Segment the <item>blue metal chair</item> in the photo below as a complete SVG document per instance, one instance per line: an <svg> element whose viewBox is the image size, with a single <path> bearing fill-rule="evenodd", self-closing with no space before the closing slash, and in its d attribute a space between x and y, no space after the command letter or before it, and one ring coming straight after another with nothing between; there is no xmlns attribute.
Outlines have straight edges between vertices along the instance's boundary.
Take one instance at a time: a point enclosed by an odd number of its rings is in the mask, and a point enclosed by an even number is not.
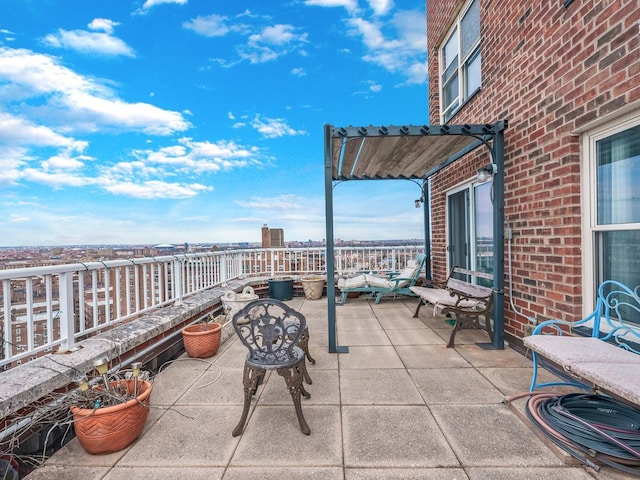
<svg viewBox="0 0 640 480"><path fill-rule="evenodd" d="M308 375L306 371L305 352L299 345L304 333L308 332L305 317L282 302L274 299L266 298L251 302L233 316L232 324L241 341L249 351L246 357L243 376L244 404L241 419L233 431L233 436L238 436L243 432L250 406L252 397L268 371L274 370L285 379L286 384L293 401L296 413L302 433L309 435L310 431L302 412L301 403L301 396L310 397L303 384L304 380Z"/></svg>

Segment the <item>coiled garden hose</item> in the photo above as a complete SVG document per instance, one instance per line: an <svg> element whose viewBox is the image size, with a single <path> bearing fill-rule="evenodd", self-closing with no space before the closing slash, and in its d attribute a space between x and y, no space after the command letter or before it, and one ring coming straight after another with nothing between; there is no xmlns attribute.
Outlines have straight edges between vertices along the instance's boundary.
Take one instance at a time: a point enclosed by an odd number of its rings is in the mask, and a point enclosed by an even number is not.
<svg viewBox="0 0 640 480"><path fill-rule="evenodd" d="M529 418L552 442L583 463L597 471L601 468L594 462L597 461L633 475L640 476L640 411L612 398L603 395L576 393L562 395L551 393L530 392L530 397L526 405L526 411Z"/></svg>

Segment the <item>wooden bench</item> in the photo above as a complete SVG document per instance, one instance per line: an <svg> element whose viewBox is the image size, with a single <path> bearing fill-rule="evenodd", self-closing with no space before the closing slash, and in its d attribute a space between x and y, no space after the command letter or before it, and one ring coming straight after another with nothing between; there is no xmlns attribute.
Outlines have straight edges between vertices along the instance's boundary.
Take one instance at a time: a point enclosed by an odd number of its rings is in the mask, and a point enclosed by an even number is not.
<svg viewBox="0 0 640 480"><path fill-rule="evenodd" d="M472 278L492 280L493 276L488 273L469 270L458 267L453 267L446 281L441 283L431 281L427 286L414 286L409 289L421 297L413 318L417 318L422 305L427 303L433 305L435 313L439 311L449 317L454 316L456 321L447 346L453 349L456 331L467 328L476 328L485 329L489 335L490 339L493 337L490 316L493 304L493 292L491 288L472 283ZM479 320L482 315L484 319L484 326Z"/></svg>
<svg viewBox="0 0 640 480"><path fill-rule="evenodd" d="M584 319L573 322L558 320L549 320L541 323L534 329L533 334L524 338L524 345L533 352L534 367L530 390L553 385L572 385L604 393L635 406L640 406L640 286L636 286L633 290L620 282L609 280L599 285L596 309ZM562 381L538 383L537 377L540 365L558 375Z"/></svg>

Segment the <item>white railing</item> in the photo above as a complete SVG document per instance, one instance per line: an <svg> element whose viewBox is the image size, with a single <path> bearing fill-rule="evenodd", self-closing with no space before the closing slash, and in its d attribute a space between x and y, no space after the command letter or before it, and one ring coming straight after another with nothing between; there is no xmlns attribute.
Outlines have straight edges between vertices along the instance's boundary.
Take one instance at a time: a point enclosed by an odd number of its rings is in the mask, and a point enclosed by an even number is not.
<svg viewBox="0 0 640 480"><path fill-rule="evenodd" d="M294 276L326 272L326 250L322 248L300 249L254 249L151 257L4 270L0 270L2 289L0 293L0 309L3 346L0 352L0 366L6 368L58 348L71 349L79 340L150 311L183 299L187 296L221 285L230 280L251 276ZM397 247L336 248L335 258L336 274L343 275L361 271L387 271L400 270L424 248L420 246Z"/></svg>

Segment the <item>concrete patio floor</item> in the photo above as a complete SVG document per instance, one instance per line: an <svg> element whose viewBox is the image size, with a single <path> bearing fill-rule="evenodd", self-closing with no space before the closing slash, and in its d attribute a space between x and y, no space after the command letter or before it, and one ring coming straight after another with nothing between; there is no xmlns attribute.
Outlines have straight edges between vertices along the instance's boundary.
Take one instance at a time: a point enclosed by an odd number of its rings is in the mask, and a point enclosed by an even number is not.
<svg viewBox="0 0 640 480"><path fill-rule="evenodd" d="M43 467L26 477L30 480L123 480L134 479L245 480L275 478L298 480L345 480L420 479L433 480L526 479L545 480L614 479L635 478L605 467L598 473L577 465L573 459L548 446L538 437L524 416L524 399L509 406L502 404L503 396L527 391L532 369L531 362L511 349L487 351L476 344L490 341L484 331L464 330L457 334L455 350L445 348L452 327L441 317L430 317L430 308L422 308L419 319L412 318L416 299L383 300L378 306L366 298L350 299L346 305L337 307L338 344L349 346L349 354L328 354L326 300L294 299L287 304L305 314L310 329L311 353L318 363L307 365L314 384L307 386L312 398L303 400L303 411L312 433L307 437L300 432L293 406L283 379L273 372L258 390L243 435L233 438L231 433L242 411L242 371L246 349L232 336L214 357L202 361L184 357L164 366L154 380L152 407L143 435L130 447L113 455L93 456L85 453L75 438L50 458Z"/></svg>

